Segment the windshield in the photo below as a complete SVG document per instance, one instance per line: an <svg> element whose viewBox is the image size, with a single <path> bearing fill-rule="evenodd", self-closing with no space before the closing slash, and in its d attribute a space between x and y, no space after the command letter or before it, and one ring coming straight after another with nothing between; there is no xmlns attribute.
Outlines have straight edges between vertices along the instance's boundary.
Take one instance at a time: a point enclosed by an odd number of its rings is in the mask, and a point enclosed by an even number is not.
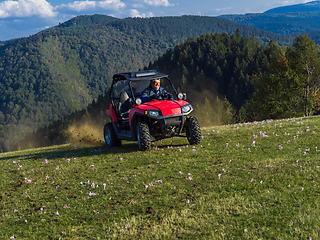
<svg viewBox="0 0 320 240"><path fill-rule="evenodd" d="M111 94L111 98L115 100L119 100L120 99L120 95L122 92L126 92L128 94L129 98L133 98L135 100L136 98L140 98L141 94L150 84L150 80L144 80L146 81L140 80L133 81L127 80L123 80L117 82L113 85ZM176 92L170 82L167 78L161 78L160 81L160 86L162 87L168 92L172 94L175 99L176 97Z"/></svg>
<svg viewBox="0 0 320 240"><path fill-rule="evenodd" d="M113 87L111 94L111 97L115 99L119 99L120 97L120 93L122 92L126 92L130 98L131 96L132 98L132 94L129 85L129 80L125 80L123 81L119 81L114 84Z"/></svg>
<svg viewBox="0 0 320 240"><path fill-rule="evenodd" d="M141 94L150 84L150 80L145 80L147 81L131 81L130 84L131 87L135 98L139 97L140 99ZM171 93L174 97L176 96L176 92L172 85L171 85L169 80L166 78L161 78L160 81L160 86L165 89L168 93Z"/></svg>

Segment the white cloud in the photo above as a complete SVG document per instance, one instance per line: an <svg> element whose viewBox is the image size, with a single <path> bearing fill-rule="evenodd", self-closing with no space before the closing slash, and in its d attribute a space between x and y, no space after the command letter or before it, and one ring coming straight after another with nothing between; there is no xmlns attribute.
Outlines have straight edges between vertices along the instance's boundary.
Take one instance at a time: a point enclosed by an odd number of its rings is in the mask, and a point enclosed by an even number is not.
<svg viewBox="0 0 320 240"><path fill-rule="evenodd" d="M129 12L129 16L132 17L138 17L143 18L148 17L152 17L154 16L152 12L144 13L141 14L138 10L134 9L130 9Z"/></svg>
<svg viewBox="0 0 320 240"><path fill-rule="evenodd" d="M8 1L1 2L0 5L0 18L17 17L23 17L38 16L44 18L51 17L55 17L57 14L54 10L52 6L45 0L16 0L18 1L6 0Z"/></svg>
<svg viewBox="0 0 320 240"><path fill-rule="evenodd" d="M145 3L150 6L163 6L167 7L170 6L174 6L174 4L171 4L167 1L169 0L144 0Z"/></svg>
<svg viewBox="0 0 320 240"><path fill-rule="evenodd" d="M134 9L130 9L129 12L129 16L132 17L142 17L139 12L138 10Z"/></svg>
<svg viewBox="0 0 320 240"><path fill-rule="evenodd" d="M102 9L105 10L117 10L126 6L125 3L121 2L121 0L111 0L95 1L91 1L85 0L87 1L76 1L72 3L67 4L63 4L57 7L57 9L65 9L65 8L76 12L80 12L88 10Z"/></svg>
<svg viewBox="0 0 320 240"><path fill-rule="evenodd" d="M227 12L232 9L231 7L227 7L225 8L216 8L215 11L218 12Z"/></svg>
<svg viewBox="0 0 320 240"><path fill-rule="evenodd" d="M139 3L133 3L131 6L131 7L136 8L143 8L146 6L141 2L137 2Z"/></svg>

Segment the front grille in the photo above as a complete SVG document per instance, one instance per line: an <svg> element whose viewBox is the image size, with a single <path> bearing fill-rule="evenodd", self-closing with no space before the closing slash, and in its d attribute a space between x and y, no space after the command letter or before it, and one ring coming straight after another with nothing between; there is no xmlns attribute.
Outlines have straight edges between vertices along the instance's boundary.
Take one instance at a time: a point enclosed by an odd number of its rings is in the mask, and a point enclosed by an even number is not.
<svg viewBox="0 0 320 240"><path fill-rule="evenodd" d="M172 117L170 118L166 118L165 120L166 124L174 123L181 122L181 117Z"/></svg>

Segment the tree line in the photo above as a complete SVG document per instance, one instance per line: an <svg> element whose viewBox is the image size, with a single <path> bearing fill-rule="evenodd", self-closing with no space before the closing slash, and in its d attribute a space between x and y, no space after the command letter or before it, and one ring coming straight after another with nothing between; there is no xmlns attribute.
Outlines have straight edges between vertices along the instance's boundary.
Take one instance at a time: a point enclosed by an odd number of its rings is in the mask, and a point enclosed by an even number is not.
<svg viewBox="0 0 320 240"><path fill-rule="evenodd" d="M190 101L199 105L199 116L208 116L202 122L218 122L220 125L240 121L251 121L272 118L280 118L306 115L310 116L319 110L320 62L319 46L305 34L297 36L291 46L279 46L276 41L272 40L265 46L260 45L254 37L243 38L238 30L235 34L230 35L224 34L205 34L196 39L190 38L183 43L176 46L174 50L169 50L155 61L149 64L148 69L155 69L165 72L171 76L179 90L190 93ZM216 120L218 110L213 110L212 106L219 105L219 100L226 103L226 110L232 108L232 111L225 111L233 117L226 117L227 121Z"/></svg>
<svg viewBox="0 0 320 240"><path fill-rule="evenodd" d="M247 110L249 119L281 118L303 116L310 116L319 111L320 69L320 50L318 45L306 35L298 35L290 48L289 46L285 51L280 51L272 57L271 61L268 65L267 71L258 73L252 76L253 80L254 91L251 97L244 106Z"/></svg>

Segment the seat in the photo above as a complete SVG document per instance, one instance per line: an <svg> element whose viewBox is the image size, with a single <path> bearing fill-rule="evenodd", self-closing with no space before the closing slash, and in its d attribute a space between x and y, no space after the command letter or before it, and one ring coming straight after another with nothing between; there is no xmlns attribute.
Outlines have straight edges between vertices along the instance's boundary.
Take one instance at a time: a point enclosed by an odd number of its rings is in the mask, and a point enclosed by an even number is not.
<svg viewBox="0 0 320 240"><path fill-rule="evenodd" d="M118 108L119 114L124 123L128 122L129 120L129 113L132 106L132 104L131 100L126 92L121 92L120 94L120 98Z"/></svg>

